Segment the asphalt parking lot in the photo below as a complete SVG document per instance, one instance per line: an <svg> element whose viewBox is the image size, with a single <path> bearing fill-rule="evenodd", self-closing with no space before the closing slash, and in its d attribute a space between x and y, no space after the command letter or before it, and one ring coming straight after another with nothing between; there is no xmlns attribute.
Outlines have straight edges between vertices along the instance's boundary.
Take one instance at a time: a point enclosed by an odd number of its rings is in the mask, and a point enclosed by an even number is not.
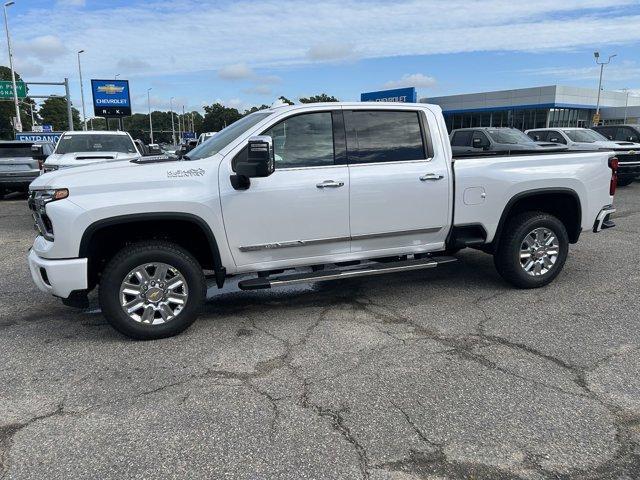
<svg viewBox="0 0 640 480"><path fill-rule="evenodd" d="M94 303L87 311L74 311L35 289L24 260L34 234L24 198L16 197L0 201L0 478L83 478L400 479L640 479L640 269L637 262L640 233L640 183L618 190L617 228L597 235L587 234L573 247L563 274L548 288L531 291L512 290L496 274L490 257L472 250L460 253L460 263L434 270L313 285L295 289L246 293L231 286L213 294L198 322L180 337L152 342L132 342L108 327Z"/></svg>

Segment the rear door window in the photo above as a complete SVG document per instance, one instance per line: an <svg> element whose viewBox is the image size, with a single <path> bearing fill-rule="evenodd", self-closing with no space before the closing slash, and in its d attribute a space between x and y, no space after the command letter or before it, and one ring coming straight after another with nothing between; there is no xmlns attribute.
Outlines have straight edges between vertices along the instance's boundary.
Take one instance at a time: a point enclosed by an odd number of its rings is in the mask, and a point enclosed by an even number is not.
<svg viewBox="0 0 640 480"><path fill-rule="evenodd" d="M623 141L638 142L640 139L638 132L633 129L629 127L619 127L616 137L616 141Z"/></svg>
<svg viewBox="0 0 640 480"><path fill-rule="evenodd" d="M347 133L347 140L348 158L350 163L369 163L423 160L427 158L425 143L418 111L389 111L383 110L363 111L345 111L345 125Z"/></svg>

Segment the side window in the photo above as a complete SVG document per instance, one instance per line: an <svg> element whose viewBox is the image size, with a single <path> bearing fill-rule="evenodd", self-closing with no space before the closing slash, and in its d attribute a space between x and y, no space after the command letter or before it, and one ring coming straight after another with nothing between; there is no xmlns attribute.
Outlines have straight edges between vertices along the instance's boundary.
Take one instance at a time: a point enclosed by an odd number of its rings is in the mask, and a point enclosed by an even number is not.
<svg viewBox="0 0 640 480"><path fill-rule="evenodd" d="M475 148L482 148L489 147L490 143L487 137L483 132L479 131L475 131L473 134L472 141L472 146Z"/></svg>
<svg viewBox="0 0 640 480"><path fill-rule="evenodd" d="M471 140L473 133L472 131L460 131L455 133L451 142L452 146L464 147L471 146Z"/></svg>
<svg viewBox="0 0 640 480"><path fill-rule="evenodd" d="M613 128L610 127L606 128L600 128L596 129L597 132L605 136L607 139L612 140L615 138L617 128Z"/></svg>
<svg viewBox="0 0 640 480"><path fill-rule="evenodd" d="M298 115L285 119L263 133L272 137L274 148L276 169L281 168L304 167L334 165L334 149L332 119L331 111Z"/></svg>
<svg viewBox="0 0 640 480"><path fill-rule="evenodd" d="M548 141L549 133L548 131L532 131L534 132L529 132L528 136L533 140L537 142L543 141Z"/></svg>
<svg viewBox="0 0 640 480"><path fill-rule="evenodd" d="M402 161L427 159L420 121L419 113L415 111L357 111L345 112L345 116L349 162L354 163L369 163Z"/></svg>
<svg viewBox="0 0 640 480"><path fill-rule="evenodd" d="M566 144L567 143L563 136L558 132L556 131L550 131L548 135L548 141L554 143L562 144Z"/></svg>
<svg viewBox="0 0 640 480"><path fill-rule="evenodd" d="M640 135L634 129L627 127L618 127L618 133L616 139L617 140L636 142L640 141ZM623 138L617 138L621 136Z"/></svg>

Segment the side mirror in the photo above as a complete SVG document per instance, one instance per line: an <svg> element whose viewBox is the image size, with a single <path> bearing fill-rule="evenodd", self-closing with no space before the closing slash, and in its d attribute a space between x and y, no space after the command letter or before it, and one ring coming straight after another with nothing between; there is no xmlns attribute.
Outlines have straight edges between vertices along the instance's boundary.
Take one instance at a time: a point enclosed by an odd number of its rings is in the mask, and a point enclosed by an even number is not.
<svg viewBox="0 0 640 480"><path fill-rule="evenodd" d="M269 136L254 136L249 139L248 143L247 158L247 162L239 162L236 166L236 174L251 178L254 177L266 177L271 175L275 169L275 163L272 138Z"/></svg>
<svg viewBox="0 0 640 480"><path fill-rule="evenodd" d="M246 160L240 161L235 165L235 170L236 174L230 177L231 183L234 189L239 190L247 190L250 186L250 178L266 177L272 174L275 169L275 161L272 137L263 135L251 137L248 142Z"/></svg>

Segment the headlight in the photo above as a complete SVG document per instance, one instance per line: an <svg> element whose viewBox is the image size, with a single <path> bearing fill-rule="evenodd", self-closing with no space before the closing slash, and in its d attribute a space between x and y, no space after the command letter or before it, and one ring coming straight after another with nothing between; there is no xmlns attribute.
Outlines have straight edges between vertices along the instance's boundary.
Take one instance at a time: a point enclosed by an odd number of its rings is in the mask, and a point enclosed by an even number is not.
<svg viewBox="0 0 640 480"><path fill-rule="evenodd" d="M53 241L53 225L46 212L46 205L51 202L63 199L69 197L69 191L65 188L59 188L61 189L31 190L29 193L28 205L32 212L34 218L36 230L49 241Z"/></svg>

